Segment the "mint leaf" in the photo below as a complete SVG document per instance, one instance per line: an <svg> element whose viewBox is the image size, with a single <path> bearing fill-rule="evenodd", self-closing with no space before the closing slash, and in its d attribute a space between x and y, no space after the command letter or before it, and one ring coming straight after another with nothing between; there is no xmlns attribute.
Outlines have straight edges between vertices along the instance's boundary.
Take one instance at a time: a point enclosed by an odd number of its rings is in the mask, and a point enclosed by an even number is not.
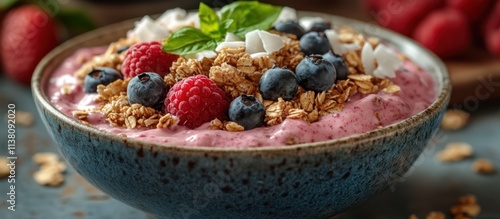
<svg viewBox="0 0 500 219"><path fill-rule="evenodd" d="M258 1L240 1L224 6L221 10L221 20L223 21L231 19L234 21L228 30L228 32L232 32L239 37L244 38L245 34L250 31L257 29L264 30L269 30L278 17L282 9L282 7L256 2Z"/></svg>
<svg viewBox="0 0 500 219"><path fill-rule="evenodd" d="M215 39L221 39L224 35L226 33L221 31L219 18L215 11L211 8L205 4L201 2L199 8L198 17L199 15L200 24L200 28L202 32Z"/></svg>
<svg viewBox="0 0 500 219"><path fill-rule="evenodd" d="M7 9L11 6L18 2L18 0L0 0L0 12Z"/></svg>
<svg viewBox="0 0 500 219"><path fill-rule="evenodd" d="M80 34L91 30L96 28L97 26L89 15L83 10L74 9L70 10L69 8L64 10L60 10L55 14L55 18L63 24L66 28L71 36L79 35Z"/></svg>
<svg viewBox="0 0 500 219"><path fill-rule="evenodd" d="M170 53L181 55L193 54L194 53L206 50L215 50L217 45L217 41L204 33L199 29L192 27L184 27L173 33L166 39L163 47L163 51Z"/></svg>

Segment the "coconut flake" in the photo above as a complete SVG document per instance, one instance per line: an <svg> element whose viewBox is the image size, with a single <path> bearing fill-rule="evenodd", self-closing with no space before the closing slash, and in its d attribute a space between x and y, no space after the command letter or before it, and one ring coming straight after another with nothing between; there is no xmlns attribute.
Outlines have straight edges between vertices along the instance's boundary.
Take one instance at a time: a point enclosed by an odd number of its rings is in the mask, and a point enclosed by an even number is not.
<svg viewBox="0 0 500 219"><path fill-rule="evenodd" d="M259 31L258 33L261 39L263 46L264 50L268 53L266 54L270 54L279 50L285 46L285 44L279 35L270 33L266 31Z"/></svg>
<svg viewBox="0 0 500 219"><path fill-rule="evenodd" d="M149 16L144 16L140 21L136 22L134 29L128 32L128 36L134 37L140 41L142 42L155 41L159 41L169 36L170 33L163 26L159 25L152 20Z"/></svg>
<svg viewBox="0 0 500 219"><path fill-rule="evenodd" d="M173 32L174 31L184 26L191 26L198 27L200 26L199 22L199 18L197 12L189 12L189 14L186 10L179 8L176 8L165 11L156 21L157 23L161 25L169 31Z"/></svg>
<svg viewBox="0 0 500 219"><path fill-rule="evenodd" d="M252 59L254 59L266 56L268 55L267 52L257 52L259 53L254 53L250 55Z"/></svg>
<svg viewBox="0 0 500 219"><path fill-rule="evenodd" d="M216 51L218 52L225 48L234 48L245 47L245 42L241 41L235 41L233 42L223 42L218 45L215 50Z"/></svg>
<svg viewBox="0 0 500 219"><path fill-rule="evenodd" d="M280 14L277 19L273 25L274 25L279 22L282 21L290 20L297 21L297 13L295 9L290 7L285 7L287 6L283 7L280 13Z"/></svg>
<svg viewBox="0 0 500 219"><path fill-rule="evenodd" d="M310 17L306 16L301 18L300 18L298 22L300 26L304 28L305 30L309 30L315 22L316 23L322 23L326 20L320 17Z"/></svg>
<svg viewBox="0 0 500 219"><path fill-rule="evenodd" d="M371 44L367 42L366 41L362 49L361 56L362 65L364 69L366 74L373 75L373 72L375 68L375 58Z"/></svg>
<svg viewBox="0 0 500 219"><path fill-rule="evenodd" d="M246 51L244 51L251 54L254 53L263 52L265 51L263 46L262 41L258 32L258 30L248 32L245 36L245 41Z"/></svg>
<svg viewBox="0 0 500 219"><path fill-rule="evenodd" d="M223 41L228 42L241 41L243 40L239 38L239 37L232 33L226 33L225 40Z"/></svg>

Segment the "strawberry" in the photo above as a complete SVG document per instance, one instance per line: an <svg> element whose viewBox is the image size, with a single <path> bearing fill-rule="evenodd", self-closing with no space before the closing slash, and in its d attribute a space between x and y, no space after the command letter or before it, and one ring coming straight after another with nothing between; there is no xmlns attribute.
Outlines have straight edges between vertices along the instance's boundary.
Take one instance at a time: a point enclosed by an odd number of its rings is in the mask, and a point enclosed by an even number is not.
<svg viewBox="0 0 500 219"><path fill-rule="evenodd" d="M486 12L487 9L491 1L489 0L447 0L446 3L448 7L453 8L461 12L472 22L474 22L481 18L481 15Z"/></svg>
<svg viewBox="0 0 500 219"><path fill-rule="evenodd" d="M454 56L458 55L468 49L471 44L471 34L469 22L463 14L456 10L448 8L435 11L430 14L423 20L419 24L415 30L413 38L442 58Z"/></svg>
<svg viewBox="0 0 500 219"><path fill-rule="evenodd" d="M13 9L7 13L2 24L0 32L0 60L3 64L4 69L7 75L16 81L23 84L29 84L34 70L39 61L51 50L58 44L57 28L55 20L38 7L33 5L24 5Z"/></svg>
<svg viewBox="0 0 500 219"><path fill-rule="evenodd" d="M380 10L376 13L375 18L381 25L385 27L393 30L400 33L408 36L411 35L414 29L420 20L426 16L429 12L441 6L442 0L393 0L386 2L382 3L378 6L382 6L386 5L384 9Z"/></svg>
<svg viewBox="0 0 500 219"><path fill-rule="evenodd" d="M500 1L497 1L483 24L482 30L485 43L489 51L493 54L500 56Z"/></svg>

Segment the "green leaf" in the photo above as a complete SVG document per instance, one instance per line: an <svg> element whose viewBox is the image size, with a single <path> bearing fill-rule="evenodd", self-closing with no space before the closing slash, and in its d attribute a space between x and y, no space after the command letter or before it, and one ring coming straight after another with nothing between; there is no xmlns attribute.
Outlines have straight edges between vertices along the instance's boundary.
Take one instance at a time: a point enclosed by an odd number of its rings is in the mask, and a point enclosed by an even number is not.
<svg viewBox="0 0 500 219"><path fill-rule="evenodd" d="M258 1L240 1L224 6L221 10L221 20L223 21L231 19L234 21L228 30L228 32L232 32L236 35L243 38L247 32L257 29L266 30L270 29L278 17L282 9L282 7L256 2Z"/></svg>
<svg viewBox="0 0 500 219"><path fill-rule="evenodd" d="M18 0L0 0L0 11L6 10L7 9L11 6L18 2Z"/></svg>
<svg viewBox="0 0 500 219"><path fill-rule="evenodd" d="M163 47L163 51L170 53L181 55L193 54L194 53L206 50L215 50L217 45L217 41L204 33L199 29L192 27L184 27L173 33L166 39Z"/></svg>
<svg viewBox="0 0 500 219"><path fill-rule="evenodd" d="M202 32L211 37L215 39L219 39L223 37L225 33L226 32L221 32L220 25L219 17L218 16L214 10L202 2L201 1L199 8L198 17L199 15L200 24L200 28Z"/></svg>
<svg viewBox="0 0 500 219"><path fill-rule="evenodd" d="M90 16L83 10L74 9L70 10L68 9L64 9L66 10L59 10L55 15L56 19L60 21L66 28L69 31L70 35L77 35L91 30L97 27L96 25Z"/></svg>

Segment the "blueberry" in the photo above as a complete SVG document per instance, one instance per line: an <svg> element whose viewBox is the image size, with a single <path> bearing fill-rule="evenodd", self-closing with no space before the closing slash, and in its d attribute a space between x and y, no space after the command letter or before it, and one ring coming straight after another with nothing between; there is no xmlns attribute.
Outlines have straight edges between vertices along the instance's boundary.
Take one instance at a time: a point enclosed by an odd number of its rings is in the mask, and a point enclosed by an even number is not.
<svg viewBox="0 0 500 219"><path fill-rule="evenodd" d="M305 53L305 55L318 54L323 54L331 50L331 46L330 46L329 42L324 33L316 32L307 32L300 40L300 47L301 51Z"/></svg>
<svg viewBox="0 0 500 219"><path fill-rule="evenodd" d="M314 22L309 29L308 32L323 32L328 29L331 29L331 24L326 22Z"/></svg>
<svg viewBox="0 0 500 219"><path fill-rule="evenodd" d="M335 54L331 51L328 51L330 52L324 54L323 57L323 59L328 61L332 63L335 68L337 76L336 74L336 80L346 80L347 78L348 72L348 68L346 63L342 56Z"/></svg>
<svg viewBox="0 0 500 219"><path fill-rule="evenodd" d="M127 45L126 45L119 47L116 52L118 54L120 54L126 51L131 47Z"/></svg>
<svg viewBox="0 0 500 219"><path fill-rule="evenodd" d="M297 39L299 39L305 34L305 30L295 21L291 20L283 20L285 21L280 21L275 24L274 29L280 32L282 32L292 34L297 36Z"/></svg>
<svg viewBox="0 0 500 219"><path fill-rule="evenodd" d="M290 70L286 68L280 68L276 66L268 70L264 73L260 79L259 84L259 90L263 98L267 100L277 100L281 97L285 100L289 100L293 99L298 89L298 83L295 74Z"/></svg>
<svg viewBox="0 0 500 219"><path fill-rule="evenodd" d="M262 102L253 96L251 95L241 95L233 100L230 104L228 114L230 120L235 122L242 126L247 130L249 130L260 126L264 124L265 112L265 108Z"/></svg>
<svg viewBox="0 0 500 219"><path fill-rule="evenodd" d="M153 108L157 110L162 110L163 102L165 98L168 88L165 84L162 77L159 74L151 72L146 72L138 75L132 78L129 83L127 87L127 95L130 105L137 103L145 106Z"/></svg>
<svg viewBox="0 0 500 219"><path fill-rule="evenodd" d="M105 68L98 68L92 69L92 71L88 73L84 80L84 92L87 93L95 93L97 92L97 88L98 84L107 85L119 79L123 79L123 76L116 70L112 68L108 68L104 67Z"/></svg>
<svg viewBox="0 0 500 219"><path fill-rule="evenodd" d="M334 83L336 79L336 71L333 64L323 59L321 55L311 55L306 57L300 61L296 68L296 74L298 82L301 86L307 90L311 90L313 91L320 92L328 90Z"/></svg>

